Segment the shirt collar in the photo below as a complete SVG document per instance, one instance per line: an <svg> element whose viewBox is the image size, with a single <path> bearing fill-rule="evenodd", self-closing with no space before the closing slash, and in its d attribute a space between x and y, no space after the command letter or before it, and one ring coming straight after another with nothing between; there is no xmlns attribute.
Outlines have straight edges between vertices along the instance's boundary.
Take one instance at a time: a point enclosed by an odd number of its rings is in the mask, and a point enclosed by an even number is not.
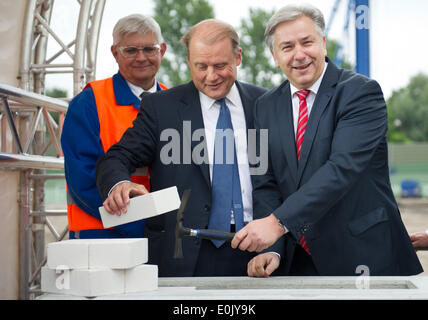
<svg viewBox="0 0 428 320"><path fill-rule="evenodd" d="M318 91L322 81L324 75L327 68L328 63L326 61L325 64L324 69L321 75L317 80L311 87L307 88L306 89L312 92L316 95ZM290 83L290 88L292 97L296 92L300 90Z"/></svg>
<svg viewBox="0 0 428 320"><path fill-rule="evenodd" d="M238 106L239 104L240 98L239 91L235 83L234 83L229 92L226 96L226 103L228 103L228 106ZM208 109L212 108L217 100L211 98L204 94L203 92L199 91L199 94L201 105L206 106L208 106Z"/></svg>
<svg viewBox="0 0 428 320"><path fill-rule="evenodd" d="M140 87L135 85L128 81L126 81L129 87L134 95L139 98L141 94L142 93L146 91L146 92L153 93L157 91L157 81L155 80L154 84L149 90L145 90Z"/></svg>

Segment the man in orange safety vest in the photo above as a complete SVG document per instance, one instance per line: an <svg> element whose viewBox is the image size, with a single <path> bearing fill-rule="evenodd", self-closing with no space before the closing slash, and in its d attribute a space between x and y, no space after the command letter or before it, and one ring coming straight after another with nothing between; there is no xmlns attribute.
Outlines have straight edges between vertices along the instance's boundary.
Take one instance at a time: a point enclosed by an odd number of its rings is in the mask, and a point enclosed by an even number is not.
<svg viewBox="0 0 428 320"><path fill-rule="evenodd" d="M67 185L67 205L69 233L70 239L107 238L122 238L143 237L145 220L138 221L107 229L103 227L98 209L103 203L96 187L95 178L95 172L96 160L114 144L119 141L123 133L131 126L139 111L141 99L147 94L166 89L168 89L155 78L166 50L158 23L150 17L139 14L132 14L119 20L113 29L113 43L111 51L119 67L119 72L109 78L90 82L70 103L64 124L61 140L65 163L65 174ZM132 177L133 181L142 184L149 190L149 174L146 168L139 168Z"/></svg>

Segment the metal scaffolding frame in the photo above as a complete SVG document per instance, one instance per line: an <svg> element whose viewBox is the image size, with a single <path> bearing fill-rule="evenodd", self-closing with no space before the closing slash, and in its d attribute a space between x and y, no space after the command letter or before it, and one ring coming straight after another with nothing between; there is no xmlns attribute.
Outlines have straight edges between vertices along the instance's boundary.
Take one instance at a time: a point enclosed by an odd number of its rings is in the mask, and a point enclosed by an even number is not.
<svg viewBox="0 0 428 320"><path fill-rule="evenodd" d="M50 25L55 0L28 0L25 14L21 48L19 75L20 89L0 83L0 170L16 170L20 171L19 194L20 233L19 237L20 245L19 299L33 299L40 291L40 270L46 262L45 251L45 225L57 240L62 240L67 233L68 229L58 232L50 221L49 216L66 216L66 210L45 210L44 199L44 187L46 179L64 179L64 164L60 142L62 127L68 104L66 101L45 96L45 75L52 73L62 74L73 73L73 95L77 94L87 82L95 79L96 59L99 34L103 12L106 0L77 0L80 8L75 39L66 45ZM47 58L47 45L49 40L55 41L60 45L60 50ZM59 56L67 56L71 63L54 63ZM59 170L60 174L47 174L45 170ZM49 152L56 155L48 156Z"/></svg>
<svg viewBox="0 0 428 320"><path fill-rule="evenodd" d="M50 22L55 0L28 0L25 18L22 42L20 72L19 76L20 82L20 87L28 91L44 94L44 83L45 75L51 73L73 73L73 88L74 94L78 93L88 81L94 80L96 65L96 60L98 41L102 17L106 0L77 0L80 6L80 11L77 25L76 36L74 40L67 44L62 41L60 35L56 33L50 26ZM60 50L50 57L47 57L47 44L50 39L54 40L60 46ZM54 63L59 56L64 56L68 57L69 63ZM74 46L74 52L71 51Z"/></svg>

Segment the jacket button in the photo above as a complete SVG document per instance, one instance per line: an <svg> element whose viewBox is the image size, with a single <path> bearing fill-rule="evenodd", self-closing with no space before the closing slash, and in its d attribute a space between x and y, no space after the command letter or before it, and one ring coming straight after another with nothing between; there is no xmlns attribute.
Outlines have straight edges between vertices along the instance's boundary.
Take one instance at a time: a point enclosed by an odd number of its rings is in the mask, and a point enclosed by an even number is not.
<svg viewBox="0 0 428 320"><path fill-rule="evenodd" d="M206 212L210 211L210 205L206 204L204 207L204 209Z"/></svg>

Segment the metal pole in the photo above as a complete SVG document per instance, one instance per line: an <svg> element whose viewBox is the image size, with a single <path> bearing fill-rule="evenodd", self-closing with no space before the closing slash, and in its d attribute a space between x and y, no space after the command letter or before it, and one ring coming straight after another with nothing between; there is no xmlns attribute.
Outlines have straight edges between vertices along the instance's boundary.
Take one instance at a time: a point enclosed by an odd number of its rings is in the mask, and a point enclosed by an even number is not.
<svg viewBox="0 0 428 320"><path fill-rule="evenodd" d="M31 230L30 227L30 201L31 203L30 194L30 181L29 177L31 170L25 170L20 173L20 217L19 221L20 227L19 240L20 254L20 261L19 294L19 299L29 299L29 289L30 267Z"/></svg>
<svg viewBox="0 0 428 320"><path fill-rule="evenodd" d="M62 42L51 29L49 26L52 14L53 0L46 0L39 2L39 7L35 10L34 15L38 22L37 31L41 35L34 51L34 64L44 64L46 60L47 43L49 34L63 46ZM33 219L32 229L33 233L34 257L34 268L41 264L45 255L45 230L46 216L36 216L31 218ZM32 182L34 187L33 196L33 210L38 211L45 211L45 194L44 181L36 180ZM42 107L42 111L45 117L40 119L36 128L34 135L34 141L37 147L38 154L42 154L41 151L46 139L45 135L46 127L45 119L48 122L46 109ZM43 94L45 90L45 73L43 69L41 72L34 72L34 92ZM33 174L44 174L47 172L43 169L33 170ZM29 284L30 286L34 281L36 285L40 284L40 274ZM55 140L55 135L51 133L51 138ZM50 132L52 127L47 122ZM55 146L57 146L56 139Z"/></svg>
<svg viewBox="0 0 428 320"><path fill-rule="evenodd" d="M356 72L366 76L370 78L370 46L369 29L370 15L369 4L369 0L355 0L355 8L356 44Z"/></svg>
<svg viewBox="0 0 428 320"><path fill-rule="evenodd" d="M25 17L25 22L23 30L21 49L20 66L20 72L19 76L20 80L20 87L25 90L32 91L30 72L30 68L32 60L32 42L33 38L34 18L34 13L36 9L37 0L28 0L27 5Z"/></svg>
<svg viewBox="0 0 428 320"><path fill-rule="evenodd" d="M86 78L87 82L95 80L96 63L98 43L99 36L102 18L105 5L105 0L98 0L95 5L91 19L91 26L89 31L88 40L87 53L88 51Z"/></svg>
<svg viewBox="0 0 428 320"><path fill-rule="evenodd" d="M41 35L34 50L33 64L41 64L45 63L48 37L48 32L51 32L49 25L52 12L53 1L49 0L45 0L40 2L33 15L39 23L36 27L36 31ZM31 228L32 232L33 240L34 259L31 270L32 271L43 261L45 254L45 224L46 218L43 216L38 217L32 217L32 224ZM33 183L33 201L32 210L37 211L45 211L45 204L44 181L36 180ZM42 154L41 151L46 139L45 135L46 127L44 118L40 118L34 134L34 143L36 147L34 151L38 154ZM43 94L45 89L45 73L42 71L33 74L34 80L34 92ZM40 274L28 285L31 286L34 282L36 285L40 284ZM33 174L45 174L45 169L38 169L33 171ZM42 107L42 112L46 112L46 109ZM55 38L55 34L50 34Z"/></svg>
<svg viewBox="0 0 428 320"><path fill-rule="evenodd" d="M2 97L4 108L8 122L15 142L18 149L19 153L23 154L23 149L15 123L12 115L8 101L7 97Z"/></svg>
<svg viewBox="0 0 428 320"><path fill-rule="evenodd" d="M80 92L83 87L85 83L85 51L87 43L87 34L92 0L82 0L81 5L76 35L76 39L74 59L74 79L73 94L75 95Z"/></svg>
<svg viewBox="0 0 428 320"><path fill-rule="evenodd" d="M36 9L35 16L40 23L46 28L41 28L41 25L37 25L37 31L40 36L34 51L34 64L43 64L46 60L46 55L48 39L48 35L46 27L43 23L50 23L51 16L52 12L53 0L45 0L39 4L39 9L40 13ZM34 92L42 94L45 89L45 72L39 72L34 74Z"/></svg>

